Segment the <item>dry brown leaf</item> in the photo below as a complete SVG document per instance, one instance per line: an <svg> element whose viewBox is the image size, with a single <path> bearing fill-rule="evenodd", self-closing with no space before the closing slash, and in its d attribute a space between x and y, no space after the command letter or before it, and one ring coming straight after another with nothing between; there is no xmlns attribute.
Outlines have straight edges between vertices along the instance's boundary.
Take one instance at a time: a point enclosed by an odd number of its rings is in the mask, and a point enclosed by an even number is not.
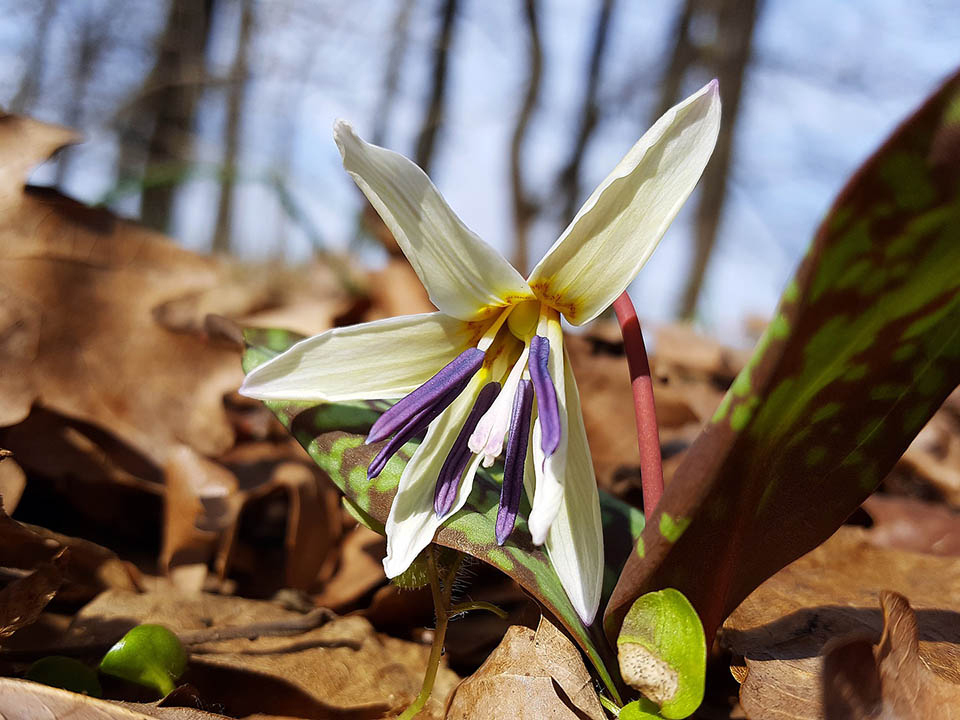
<svg viewBox="0 0 960 720"><path fill-rule="evenodd" d="M448 703L446 720L540 720L544 718L568 718L572 720L605 720L606 716L595 693L591 678L578 651L568 638L543 617L536 632L524 626L511 626L500 644L480 668L456 688Z"/></svg>
<svg viewBox="0 0 960 720"><path fill-rule="evenodd" d="M940 409L920 432L908 448L900 462L898 468L912 475L915 482L919 481L929 488L928 494L941 498L955 508L960 508L960 421L946 409Z"/></svg>
<svg viewBox="0 0 960 720"><path fill-rule="evenodd" d="M913 498L875 494L867 499L862 506L872 519L874 524L868 531L870 541L879 546L937 555L960 556L960 514L941 504L925 502Z"/></svg>
<svg viewBox="0 0 960 720"><path fill-rule="evenodd" d="M26 476L20 465L8 454L0 458L0 501L9 512L13 512L18 504L26 485Z"/></svg>
<svg viewBox="0 0 960 720"><path fill-rule="evenodd" d="M872 643L878 641L884 623L877 602L881 591L889 589L907 595L918 612L920 657L932 671L950 681L960 681L960 560L875 547L863 528L843 527L824 544L777 573L749 596L725 622L719 641L735 655L745 658L746 674L739 698L748 717L820 720L824 715L821 693L824 645L852 635L869 638Z"/></svg>
<svg viewBox="0 0 960 720"><path fill-rule="evenodd" d="M56 594L64 580L63 570L67 563L66 550L62 550L51 562L42 563L30 574L12 581L0 591L0 640L35 622L43 610Z"/></svg>
<svg viewBox="0 0 960 720"><path fill-rule="evenodd" d="M335 620L298 635L231 639L192 645L189 671L183 680L198 688L205 703L222 705L226 714L241 717L255 712L302 717L324 717L399 712L414 699L420 687L430 648L377 634L366 619L354 616ZM185 595L174 592L140 594L107 592L82 609L64 642L68 645L86 644L98 646L113 641L136 623L160 623L179 633L291 620L304 616L270 603L208 594ZM459 678L442 666L428 717L439 717L443 702Z"/></svg>
<svg viewBox="0 0 960 720"><path fill-rule="evenodd" d="M191 708L159 707L155 704L119 703L102 700L28 681L9 678L0 678L0 720L37 720L41 718L67 718L74 720L214 720L226 717ZM260 716L264 720L270 716Z"/></svg>
<svg viewBox="0 0 960 720"><path fill-rule="evenodd" d="M242 375L234 350L213 346L194 334L170 332L153 319L153 309L176 298L202 292L219 282L218 262L183 251L155 233L82 206L51 191L21 189L29 170L74 136L66 130L23 118L7 116L0 118L0 187L0 338L0 426L22 421L35 403L106 428L160 464L170 443L185 442L204 454L215 455L230 447L234 437L223 410L222 395L238 385Z"/></svg>
<svg viewBox="0 0 960 720"><path fill-rule="evenodd" d="M381 560L386 555L385 538L379 534L361 525L356 525L345 537L340 548L340 564L335 573L315 599L318 605L330 608L338 612L351 607L366 595L386 581Z"/></svg>
<svg viewBox="0 0 960 720"><path fill-rule="evenodd" d="M829 649L824 659L824 686L823 697L826 720L868 720L872 718L895 718L899 720L925 720L929 718L960 719L960 684L944 679L927 668L919 653L917 617L906 598L898 593L885 591L880 593L884 625L883 634L878 646L874 647L864 640L857 640Z"/></svg>

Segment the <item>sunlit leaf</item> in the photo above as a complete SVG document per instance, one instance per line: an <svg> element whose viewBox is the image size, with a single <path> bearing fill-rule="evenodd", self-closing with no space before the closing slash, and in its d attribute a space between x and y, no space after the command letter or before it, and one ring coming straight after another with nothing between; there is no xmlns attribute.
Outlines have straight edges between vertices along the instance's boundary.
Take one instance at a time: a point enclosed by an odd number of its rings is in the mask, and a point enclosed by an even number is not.
<svg viewBox="0 0 960 720"><path fill-rule="evenodd" d="M723 620L761 581L826 539L879 484L920 429L960 381L960 77L955 76L921 107L853 177L825 219L749 363L736 379L707 428L689 450L620 579L604 620L608 635L615 637L627 609L641 594L666 587L679 588L697 609L710 638Z"/></svg>
<svg viewBox="0 0 960 720"><path fill-rule="evenodd" d="M692 605L679 591L670 588L646 594L637 599L625 617L617 642L621 674L625 682L641 692L659 705L659 714L666 718L676 719L688 717L700 706L704 696L706 661L706 643L702 625Z"/></svg>
<svg viewBox="0 0 960 720"><path fill-rule="evenodd" d="M154 689L162 696L167 696L174 688L174 683L185 671L187 664L187 655L180 641L174 633L162 625L142 624L128 631L106 654L100 664L100 672Z"/></svg>
<svg viewBox="0 0 960 720"><path fill-rule="evenodd" d="M498 462L493 468L479 470L468 503L440 528L435 542L475 556L507 573L557 617L589 657L607 688L616 696L617 662L597 623L590 627L584 626L568 599L544 551L532 544L526 522L530 509L524 497L513 536L501 547L496 544L495 529L503 467ZM359 516L366 525L382 532L403 468L420 440L411 441L391 460L377 478L368 480L366 470L377 449L363 444L367 431L388 404L380 402L315 405L300 403L267 402L270 408L347 497L351 513ZM604 525L606 562L604 597L608 596L644 524L642 513L601 492L601 507ZM243 361L246 372L291 346L300 336L280 330L249 329L244 334L247 347Z"/></svg>

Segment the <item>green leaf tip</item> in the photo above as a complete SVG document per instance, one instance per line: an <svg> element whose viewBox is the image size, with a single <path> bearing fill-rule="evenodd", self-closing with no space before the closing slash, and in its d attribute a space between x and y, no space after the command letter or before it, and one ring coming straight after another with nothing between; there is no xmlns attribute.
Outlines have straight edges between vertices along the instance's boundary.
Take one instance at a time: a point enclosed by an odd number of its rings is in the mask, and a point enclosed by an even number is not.
<svg viewBox="0 0 960 720"><path fill-rule="evenodd" d="M30 667L25 676L27 680L96 698L102 697L102 690L96 672L83 663L75 659L63 656L48 656L37 661Z"/></svg>
<svg viewBox="0 0 960 720"><path fill-rule="evenodd" d="M180 641L172 631L161 625L145 624L132 628L106 654L100 664L100 672L154 689L164 697L174 689L174 683L185 671L187 664L187 654Z"/></svg>
<svg viewBox="0 0 960 720"><path fill-rule="evenodd" d="M703 700L706 664L706 639L701 622L694 608L683 594L677 590L670 588L645 594L635 601L626 616L617 640L620 669L625 682L659 705L659 714L651 714L648 706L637 706L626 717L622 712L620 717L635 718L660 717L672 719L686 718L694 712Z"/></svg>
<svg viewBox="0 0 960 720"><path fill-rule="evenodd" d="M628 704L622 708L617 716L619 720L661 720L664 716L660 714L658 706L651 701L645 698L641 698Z"/></svg>

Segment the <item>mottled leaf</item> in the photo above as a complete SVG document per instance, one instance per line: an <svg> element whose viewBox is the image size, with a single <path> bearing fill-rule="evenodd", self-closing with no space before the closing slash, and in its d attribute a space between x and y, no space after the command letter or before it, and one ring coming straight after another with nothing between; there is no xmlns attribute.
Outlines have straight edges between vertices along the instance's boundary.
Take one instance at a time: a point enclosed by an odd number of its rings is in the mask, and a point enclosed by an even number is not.
<svg viewBox="0 0 960 720"><path fill-rule="evenodd" d="M491 469L479 469L469 501L439 529L436 542L476 557L506 572L553 614L586 653L606 686L616 696L617 663L597 623L590 627L584 626L569 600L543 549L533 545L526 523L530 508L524 497L514 533L502 547L496 544L495 527L503 465L496 463ZM365 402L313 405L306 403L270 402L266 403L346 496L350 511L368 527L382 531L403 469L420 440L413 440L388 462L383 472L375 479L367 479L366 470L378 449L364 444L368 429L389 403L373 401ZM605 597L609 596L619 572L644 526L642 513L602 492L600 496L605 536L606 569L604 583ZM247 347L243 361L245 373L302 339L297 334L275 329L248 329L244 334Z"/></svg>
<svg viewBox="0 0 960 720"><path fill-rule="evenodd" d="M881 481L960 377L960 77L956 75L922 106L853 177L828 214L751 359L682 463L624 570L605 615L607 635L615 637L628 607L642 594L668 586L681 590L698 610L709 639L730 611L767 577L826 539Z"/></svg>

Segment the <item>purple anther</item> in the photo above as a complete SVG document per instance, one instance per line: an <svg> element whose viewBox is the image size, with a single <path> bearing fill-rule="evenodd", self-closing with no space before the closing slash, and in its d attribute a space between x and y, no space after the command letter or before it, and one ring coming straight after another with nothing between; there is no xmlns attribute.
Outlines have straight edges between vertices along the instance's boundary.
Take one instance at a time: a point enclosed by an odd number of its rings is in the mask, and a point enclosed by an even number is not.
<svg viewBox="0 0 960 720"><path fill-rule="evenodd" d="M482 365L485 353L477 348L471 348L463 352L418 388L406 396L381 415L371 428L366 440L367 444L381 441L406 425L418 413L424 409L433 405L447 394L450 389L464 383L474 375Z"/></svg>
<svg viewBox="0 0 960 720"><path fill-rule="evenodd" d="M435 512L440 519L450 511L455 501L461 478L472 454L468 446L468 440L483 414L489 409L500 390L500 384L492 381L482 388L470 412L449 452L439 473L435 493Z"/></svg>
<svg viewBox="0 0 960 720"><path fill-rule="evenodd" d="M548 364L550 349L549 340L545 337L537 335L531 339L528 366L535 391L541 431L541 447L545 458L551 456L559 446L561 429L556 390L550 374Z"/></svg>
<svg viewBox="0 0 960 720"><path fill-rule="evenodd" d="M368 478L375 478L382 472L390 458L407 442L415 436L424 432L430 424L442 411L448 407L463 390L469 380L465 380L455 386L450 388L445 395L436 402L422 409L408 420L396 433L375 457L368 467L367 474Z"/></svg>
<svg viewBox="0 0 960 720"><path fill-rule="evenodd" d="M534 389L531 381L521 379L514 398L504 463L504 471L500 502L496 524L496 537L498 545L502 545L513 531L520 502L529 434Z"/></svg>

